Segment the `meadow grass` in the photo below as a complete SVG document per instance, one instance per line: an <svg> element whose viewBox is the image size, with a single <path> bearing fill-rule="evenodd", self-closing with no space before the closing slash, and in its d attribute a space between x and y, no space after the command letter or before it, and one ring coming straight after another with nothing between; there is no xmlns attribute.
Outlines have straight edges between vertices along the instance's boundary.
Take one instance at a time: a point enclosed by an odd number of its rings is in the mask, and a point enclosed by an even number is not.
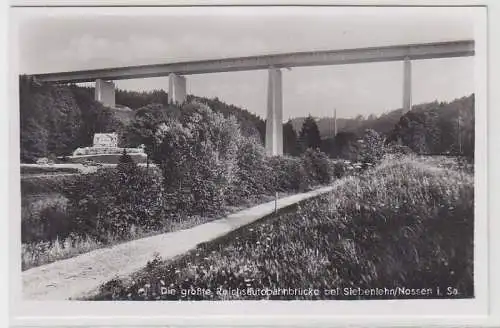
<svg viewBox="0 0 500 328"><path fill-rule="evenodd" d="M76 236L72 236L61 240L58 238L53 241L30 243L23 243L21 249L21 262L22 270L26 270L33 267L63 259L69 258L80 254L86 252L102 247L102 244L88 236L82 237Z"/></svg>
<svg viewBox="0 0 500 328"><path fill-rule="evenodd" d="M338 299L452 297L461 298L473 297L473 252L474 200L473 177L470 173L423 159L407 158L388 158L375 168L357 176L349 176L336 181L333 192L300 204L297 209L250 225L227 235L221 239L202 245L185 256L169 261L155 259L142 270L128 279L110 281L101 287L100 292L90 299L186 300L275 299ZM431 288L431 295L367 296L345 295L325 295L323 291L338 288ZM249 288L319 289L320 295L243 295L239 293L218 294L216 290L235 291ZM181 290L192 290L193 287L210 290L212 294L180 294ZM178 291L175 295L162 293L162 287ZM453 295L445 294L449 286L458 292ZM436 293L439 286L441 294Z"/></svg>

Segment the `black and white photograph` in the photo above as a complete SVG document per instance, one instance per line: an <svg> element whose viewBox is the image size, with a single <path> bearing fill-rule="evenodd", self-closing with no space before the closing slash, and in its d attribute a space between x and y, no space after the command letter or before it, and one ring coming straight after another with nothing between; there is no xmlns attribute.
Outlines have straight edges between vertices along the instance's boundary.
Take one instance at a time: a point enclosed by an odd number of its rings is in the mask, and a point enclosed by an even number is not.
<svg viewBox="0 0 500 328"><path fill-rule="evenodd" d="M16 8L15 22L17 95L20 198L16 222L20 240L19 265L23 301L164 301L167 305L182 301L325 301L436 300L474 300L478 295L478 230L484 231L484 192L477 172L484 169L484 128L485 109L478 106L479 52L485 48L477 39L479 8L419 8L257 7L163 7L90 10L86 8Z"/></svg>

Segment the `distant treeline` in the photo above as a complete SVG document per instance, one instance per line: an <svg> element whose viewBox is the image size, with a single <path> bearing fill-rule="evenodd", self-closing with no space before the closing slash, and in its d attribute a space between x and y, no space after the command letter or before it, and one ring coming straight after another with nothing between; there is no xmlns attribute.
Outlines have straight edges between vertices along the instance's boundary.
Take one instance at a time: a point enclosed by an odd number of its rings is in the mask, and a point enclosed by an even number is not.
<svg viewBox="0 0 500 328"><path fill-rule="evenodd" d="M337 119L337 135L334 135L334 118L295 118L284 124L284 139L285 151L289 153L300 152L306 147L312 147L319 148L332 157L354 157L361 145L357 141L365 135L368 130L374 132L388 144L397 144L403 146L416 153L423 154L449 154L473 157L474 151L474 128L475 124L474 109L474 94L449 102L440 102L436 101L413 106L411 111L403 115L402 109L394 110L379 116L371 115L366 118L360 115L352 119Z"/></svg>
<svg viewBox="0 0 500 328"><path fill-rule="evenodd" d="M178 117L179 107L168 103L168 94L162 90L143 92L116 90L116 98L117 108L107 108L94 100L93 88L73 85L52 85L36 83L25 76L20 76L20 101L21 161L30 163L41 157L68 156L78 147L91 145L94 133L111 132L118 132L121 146L135 146L137 142L135 130L145 127L151 116L164 115ZM351 119L337 119L337 136L333 135L333 118L295 118L284 124L284 152L291 155L299 155L309 148L319 148L331 157L349 157L361 146L356 142L369 130L375 131L380 137L388 142L396 142L418 153L448 153L473 154L474 136L474 94L448 103L433 102L414 106L412 111L402 116L402 110L398 109L379 116L371 115L366 118L361 116ZM263 143L265 135L265 121L260 117L234 105L227 104L217 98L210 99L189 95L188 101L195 100L208 106L215 112L221 113L226 118L232 115L236 118L243 135L255 137Z"/></svg>

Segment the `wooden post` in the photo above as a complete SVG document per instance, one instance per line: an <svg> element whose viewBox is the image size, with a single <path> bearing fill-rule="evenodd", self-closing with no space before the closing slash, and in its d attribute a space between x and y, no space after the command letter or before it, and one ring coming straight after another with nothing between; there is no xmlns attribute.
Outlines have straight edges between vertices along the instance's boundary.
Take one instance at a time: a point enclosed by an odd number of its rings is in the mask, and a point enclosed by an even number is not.
<svg viewBox="0 0 500 328"><path fill-rule="evenodd" d="M275 195L275 213L277 213L277 203L278 197L278 193L276 190Z"/></svg>

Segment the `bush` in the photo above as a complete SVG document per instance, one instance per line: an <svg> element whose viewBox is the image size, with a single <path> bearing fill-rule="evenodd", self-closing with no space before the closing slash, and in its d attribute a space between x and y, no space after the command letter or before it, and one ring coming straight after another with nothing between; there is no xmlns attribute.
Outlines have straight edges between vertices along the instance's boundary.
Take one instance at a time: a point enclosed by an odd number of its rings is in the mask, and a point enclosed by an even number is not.
<svg viewBox="0 0 500 328"><path fill-rule="evenodd" d="M328 156L324 153L318 150L314 150L309 148L302 154L301 158L301 162L303 166L305 171L309 174L310 181L315 184L329 184L333 175L333 170L330 162Z"/></svg>
<svg viewBox="0 0 500 328"><path fill-rule="evenodd" d="M60 194L48 194L35 197L30 197L23 202L21 220L21 238L23 243L30 242L46 241L55 239L58 237L65 237L69 235L71 231L70 219L67 213L67 199Z"/></svg>
<svg viewBox="0 0 500 328"><path fill-rule="evenodd" d="M332 164L333 166L334 177L338 179L344 176L348 171L348 164L343 161L336 161Z"/></svg>
<svg viewBox="0 0 500 328"><path fill-rule="evenodd" d="M134 161L130 155L129 155L125 149L124 149L122 154L119 159L117 166L117 171L125 174L129 173L132 174L136 173L137 167L136 163Z"/></svg>
<svg viewBox="0 0 500 328"><path fill-rule="evenodd" d="M238 170L237 159L237 143L240 137L239 127L234 118L225 119L221 114L212 112L209 107L199 104L189 104L183 111L183 116L180 121L172 120L160 126L156 135L157 150L155 158L163 171L165 191L168 197L167 201L170 210L176 213L211 215L219 214L222 210L226 198L232 189L232 185L236 180Z"/></svg>
<svg viewBox="0 0 500 328"><path fill-rule="evenodd" d="M71 183L80 179L80 175L74 174L76 175L52 175L32 177L26 176L21 178L21 191L22 197L39 194L63 193L67 185Z"/></svg>
<svg viewBox="0 0 500 328"><path fill-rule="evenodd" d="M281 191L289 191L302 192L307 190L312 183L308 172L306 171L300 158L284 156L277 156L270 158L270 164L273 170L274 178L274 185L276 190Z"/></svg>
<svg viewBox="0 0 500 328"><path fill-rule="evenodd" d="M334 175L334 164L323 152L309 148L304 152L300 158L284 156L276 156L269 159L270 164L272 168L274 181L274 189L281 191L289 191L302 192L307 190L311 187L320 184L326 184L330 183Z"/></svg>
<svg viewBox="0 0 500 328"><path fill-rule="evenodd" d="M79 234L92 236L103 242L116 238L126 238L133 227L138 227L147 231L160 230L163 218L163 195L162 176L155 170L139 168L129 170L127 166L110 170L99 169L97 172L84 175L67 189L67 196L69 200L69 212L74 223L74 231Z"/></svg>
<svg viewBox="0 0 500 328"><path fill-rule="evenodd" d="M379 134L379 133L371 129L367 129L364 134L363 138L361 141L361 147L360 158L362 162L367 163L375 164L379 162L382 158L385 151L384 142L383 138Z"/></svg>
<svg viewBox="0 0 500 328"><path fill-rule="evenodd" d="M237 203L242 199L253 196L273 193L274 189L273 172L268 162L264 147L260 143L260 141L253 138L241 137L238 143L237 162L238 169L236 179L232 185L231 197L229 197L230 203Z"/></svg>

